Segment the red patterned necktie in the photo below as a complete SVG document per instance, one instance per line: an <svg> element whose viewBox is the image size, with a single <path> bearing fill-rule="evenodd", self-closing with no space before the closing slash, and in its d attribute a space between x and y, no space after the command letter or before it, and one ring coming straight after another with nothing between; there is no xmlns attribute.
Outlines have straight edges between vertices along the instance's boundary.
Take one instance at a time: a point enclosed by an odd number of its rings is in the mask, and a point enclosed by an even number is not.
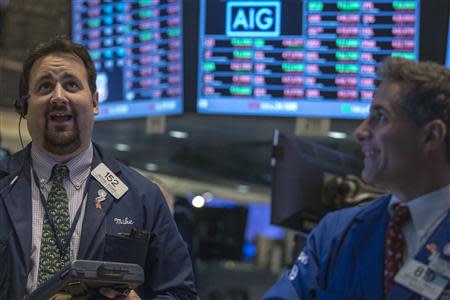
<svg viewBox="0 0 450 300"><path fill-rule="evenodd" d="M394 278L400 267L403 263L403 259L406 243L402 231L402 227L410 218L410 212L407 206L402 206L397 203L393 207L393 213L388 224L385 236L384 253L384 295L387 296L394 282Z"/></svg>

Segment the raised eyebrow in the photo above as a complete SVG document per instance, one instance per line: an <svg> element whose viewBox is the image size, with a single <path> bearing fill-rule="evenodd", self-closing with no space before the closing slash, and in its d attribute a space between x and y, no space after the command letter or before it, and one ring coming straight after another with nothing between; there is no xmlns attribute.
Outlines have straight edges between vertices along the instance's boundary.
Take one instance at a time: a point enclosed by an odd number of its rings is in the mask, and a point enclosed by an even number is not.
<svg viewBox="0 0 450 300"><path fill-rule="evenodd" d="M378 110L382 109L381 106L380 106L376 104L372 104L370 108L372 110Z"/></svg>
<svg viewBox="0 0 450 300"><path fill-rule="evenodd" d="M54 79L54 75L48 72L47 72L37 77L36 82L38 82L44 80ZM61 78L64 79L66 79L71 78L79 80L77 76L71 72L64 72L61 74Z"/></svg>
<svg viewBox="0 0 450 300"><path fill-rule="evenodd" d="M35 83L37 83L41 82L45 80L49 80L54 78L53 77L50 73L44 73L36 78Z"/></svg>
<svg viewBox="0 0 450 300"><path fill-rule="evenodd" d="M70 72L64 72L62 75L62 79L77 79L75 80L80 81L80 79L74 74Z"/></svg>

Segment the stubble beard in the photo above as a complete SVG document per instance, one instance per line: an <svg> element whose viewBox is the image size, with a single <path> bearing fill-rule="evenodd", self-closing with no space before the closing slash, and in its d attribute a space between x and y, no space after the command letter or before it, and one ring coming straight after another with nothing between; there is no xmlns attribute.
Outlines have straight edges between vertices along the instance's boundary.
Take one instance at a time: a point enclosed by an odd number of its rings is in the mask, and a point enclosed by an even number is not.
<svg viewBox="0 0 450 300"><path fill-rule="evenodd" d="M72 128L67 128L67 126L54 126L51 130L48 125L48 119L46 122L44 137L44 141L43 145L46 150L50 153L57 155L65 155L70 154L74 152L81 147L81 142L79 126L78 126L76 114L74 112L73 117L73 121Z"/></svg>

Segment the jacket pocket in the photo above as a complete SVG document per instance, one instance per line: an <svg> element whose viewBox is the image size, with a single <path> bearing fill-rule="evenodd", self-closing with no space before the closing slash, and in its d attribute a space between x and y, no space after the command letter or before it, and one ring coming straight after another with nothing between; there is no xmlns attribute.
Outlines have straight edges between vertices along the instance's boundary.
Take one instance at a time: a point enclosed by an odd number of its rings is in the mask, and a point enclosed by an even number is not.
<svg viewBox="0 0 450 300"><path fill-rule="evenodd" d="M107 234L105 238L105 247L104 260L107 261L127 263L134 263L139 265L144 269L147 255L148 244L148 240L139 239L122 236L114 235Z"/></svg>

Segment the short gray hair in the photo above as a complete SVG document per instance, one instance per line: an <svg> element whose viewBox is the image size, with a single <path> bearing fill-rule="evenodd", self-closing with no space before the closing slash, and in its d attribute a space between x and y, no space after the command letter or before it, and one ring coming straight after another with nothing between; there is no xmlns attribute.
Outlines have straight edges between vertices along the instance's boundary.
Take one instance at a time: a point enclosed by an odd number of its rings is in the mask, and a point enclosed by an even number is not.
<svg viewBox="0 0 450 300"><path fill-rule="evenodd" d="M377 73L382 80L392 82L401 85L402 89L399 99L400 108L405 111L410 121L414 123L417 127L422 127L432 120L439 119L447 125L446 148L448 161L450 162L450 70L443 66L433 62L416 62L402 58L394 57L389 57L379 67Z"/></svg>

